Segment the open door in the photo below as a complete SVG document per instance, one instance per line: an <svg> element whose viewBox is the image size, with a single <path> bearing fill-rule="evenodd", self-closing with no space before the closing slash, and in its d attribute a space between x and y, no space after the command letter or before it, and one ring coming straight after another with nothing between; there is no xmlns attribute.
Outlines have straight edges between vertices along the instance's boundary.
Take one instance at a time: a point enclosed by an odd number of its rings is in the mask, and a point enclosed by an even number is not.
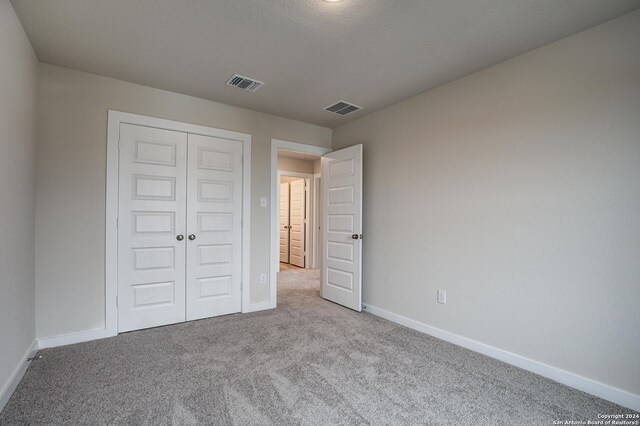
<svg viewBox="0 0 640 426"><path fill-rule="evenodd" d="M290 182L290 197L289 234L290 243L289 252L289 263L296 266L303 268L305 267L305 249L306 245L305 240L305 231L306 205L305 179L298 179Z"/></svg>
<svg viewBox="0 0 640 426"><path fill-rule="evenodd" d="M322 158L322 194L323 228L322 283L321 297L357 311L361 311L362 299L362 145L356 145L351 147L329 153Z"/></svg>
<svg viewBox="0 0 640 426"><path fill-rule="evenodd" d="M289 212L290 208L289 203L290 191L288 182L280 184L280 203L279 207L280 225L279 233L280 249L280 255L279 260L280 262L289 263L290 228L289 223Z"/></svg>

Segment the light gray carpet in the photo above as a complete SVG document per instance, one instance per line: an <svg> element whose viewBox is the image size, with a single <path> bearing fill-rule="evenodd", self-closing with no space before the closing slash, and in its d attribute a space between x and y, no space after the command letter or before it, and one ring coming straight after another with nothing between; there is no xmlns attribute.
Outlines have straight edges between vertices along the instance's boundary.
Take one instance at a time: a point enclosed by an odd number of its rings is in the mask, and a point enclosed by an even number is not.
<svg viewBox="0 0 640 426"><path fill-rule="evenodd" d="M351 424L432 424L461 425L532 424L549 425L554 420L595 420L598 413L618 413L631 411L492 359L364 313L359 314L318 298L318 271L286 271L279 274L279 302L276 310L251 314L235 315L128 333L112 338L41 351L43 359L33 363L0 417L0 424L147 424L151 425L228 424L246 425Z"/></svg>

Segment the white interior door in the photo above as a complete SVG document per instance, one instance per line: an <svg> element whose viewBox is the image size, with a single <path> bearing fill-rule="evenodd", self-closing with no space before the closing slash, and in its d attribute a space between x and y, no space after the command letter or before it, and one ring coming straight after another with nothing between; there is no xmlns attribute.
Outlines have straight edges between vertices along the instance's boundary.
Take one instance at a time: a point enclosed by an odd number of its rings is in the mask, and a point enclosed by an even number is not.
<svg viewBox="0 0 640 426"><path fill-rule="evenodd" d="M305 179L298 179L290 182L290 235L289 262L296 266L305 268L305 228L306 204Z"/></svg>
<svg viewBox="0 0 640 426"><path fill-rule="evenodd" d="M280 227L279 231L280 245L280 256L279 258L280 262L289 263L289 235L290 237L289 228L289 211L289 203L290 187L288 182L280 183L280 196L279 211Z"/></svg>
<svg viewBox="0 0 640 426"><path fill-rule="evenodd" d="M242 237L242 142L190 134L188 138L188 167L187 222L188 226L187 249L187 320L191 320L233 313L241 311Z"/></svg>
<svg viewBox="0 0 640 426"><path fill-rule="evenodd" d="M187 137L186 133L122 124L120 128L119 155L118 276L118 331L122 332L180 322L185 320L185 267L186 179Z"/></svg>
<svg viewBox="0 0 640 426"><path fill-rule="evenodd" d="M322 272L322 297L357 311L361 311L362 301L362 161L362 144L326 154L322 159L323 241Z"/></svg>

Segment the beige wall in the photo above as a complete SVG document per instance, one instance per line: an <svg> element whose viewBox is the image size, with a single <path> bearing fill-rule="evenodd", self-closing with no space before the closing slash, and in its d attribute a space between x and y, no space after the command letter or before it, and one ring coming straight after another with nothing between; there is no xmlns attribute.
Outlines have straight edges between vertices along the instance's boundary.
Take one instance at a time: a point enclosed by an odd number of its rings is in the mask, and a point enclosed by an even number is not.
<svg viewBox="0 0 640 426"><path fill-rule="evenodd" d="M333 149L364 143L364 190L364 295L365 303L636 394L640 391L640 180L640 10L620 18L471 75L334 129ZM436 304L436 289L447 289L448 305Z"/></svg>
<svg viewBox="0 0 640 426"><path fill-rule="evenodd" d="M278 156L278 170L283 171L303 173L314 174L314 165L313 161L281 156Z"/></svg>
<svg viewBox="0 0 640 426"><path fill-rule="evenodd" d="M104 302L105 187L107 110L112 109L252 134L251 300L255 303L268 299L269 286L259 284L259 273L269 271L269 209L260 207L259 198L270 196L269 179L270 139L275 138L328 147L331 141L330 129L217 103L49 65L41 64L40 72L38 132L37 203L36 233L37 337L46 337L104 327Z"/></svg>
<svg viewBox="0 0 640 426"><path fill-rule="evenodd" d="M34 273L35 174L35 132L37 73L37 61L20 23L8 0L0 0L0 242L0 396L4 395L6 387L15 371L20 367L25 355L35 341L35 277Z"/></svg>

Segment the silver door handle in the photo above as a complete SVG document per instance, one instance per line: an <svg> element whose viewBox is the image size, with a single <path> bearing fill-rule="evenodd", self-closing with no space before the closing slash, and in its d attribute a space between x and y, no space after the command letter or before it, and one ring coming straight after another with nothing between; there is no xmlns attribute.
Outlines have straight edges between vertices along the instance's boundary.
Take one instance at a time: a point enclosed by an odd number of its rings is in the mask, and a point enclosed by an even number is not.
<svg viewBox="0 0 640 426"><path fill-rule="evenodd" d="M196 235L194 234L190 234L188 237L188 239L192 241L196 239Z"/></svg>
<svg viewBox="0 0 640 426"><path fill-rule="evenodd" d="M176 238L178 241L182 241L184 238L185 237L181 234L180 234L176 236Z"/></svg>

